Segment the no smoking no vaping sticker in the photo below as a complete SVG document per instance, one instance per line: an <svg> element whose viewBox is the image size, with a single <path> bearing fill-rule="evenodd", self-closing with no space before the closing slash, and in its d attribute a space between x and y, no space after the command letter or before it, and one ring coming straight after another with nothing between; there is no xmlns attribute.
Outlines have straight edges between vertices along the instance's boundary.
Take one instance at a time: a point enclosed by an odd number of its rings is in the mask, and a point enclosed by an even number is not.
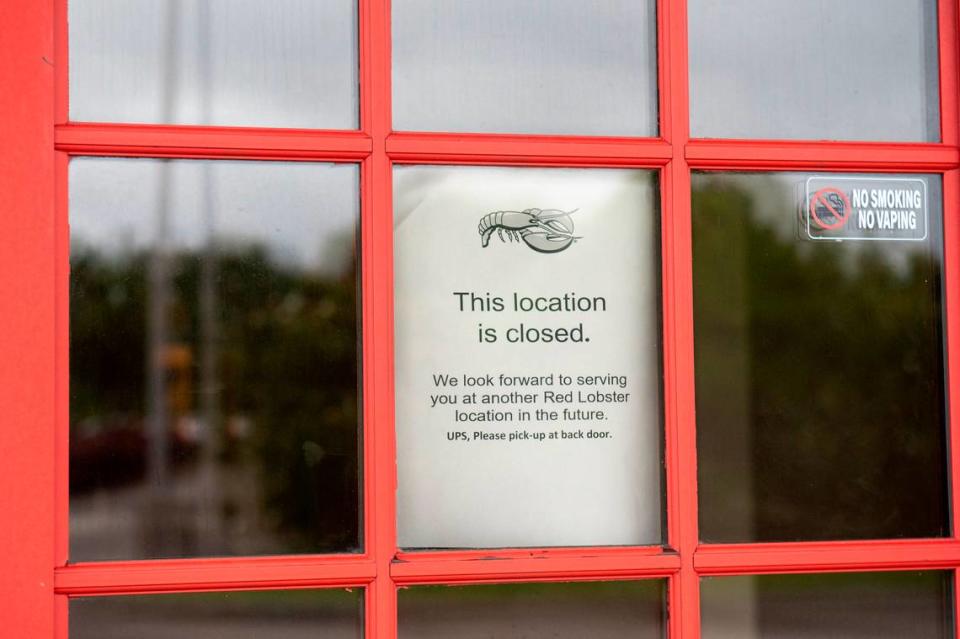
<svg viewBox="0 0 960 639"><path fill-rule="evenodd" d="M921 241L927 238L928 206L927 185L922 179L908 178L882 178L819 176L811 176L806 180L805 197L801 209L807 237L812 240L856 240Z"/></svg>

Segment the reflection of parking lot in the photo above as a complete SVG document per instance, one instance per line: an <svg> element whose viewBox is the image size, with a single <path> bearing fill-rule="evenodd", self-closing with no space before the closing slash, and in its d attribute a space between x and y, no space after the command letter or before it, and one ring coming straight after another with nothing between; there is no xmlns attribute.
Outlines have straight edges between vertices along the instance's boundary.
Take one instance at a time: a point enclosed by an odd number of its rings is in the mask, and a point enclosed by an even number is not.
<svg viewBox="0 0 960 639"><path fill-rule="evenodd" d="M608 614L583 614L581 608L536 606L526 610L510 611L498 616L490 615L480 619L469 614L446 615L442 610L435 613L401 618L400 639L586 639L611 639L627 637L634 639L651 639L663 637L658 628L658 623L635 626L628 622L635 616L626 610L608 610Z"/></svg>
<svg viewBox="0 0 960 639"><path fill-rule="evenodd" d="M619 639L627 636L633 639L658 639L665 636L664 606L661 598L664 592L657 581L596 583L516 584L458 587L413 588L401 590L398 599L400 639L585 639Z"/></svg>
<svg viewBox="0 0 960 639"><path fill-rule="evenodd" d="M358 594L341 591L283 591L277 592L205 593L191 595L168 595L79 599L70 604L70 639L257 639L268 637L287 639L360 639L360 599Z"/></svg>
<svg viewBox="0 0 960 639"><path fill-rule="evenodd" d="M766 600L762 614L762 632L756 636L765 639L809 639L813 637L836 637L846 639L873 639L886 638L895 639L929 637L946 638L951 635L939 605L943 602L929 599L928 593L913 593L898 591L857 601L831 593L804 597L802 606L797 605L796 598L784 595ZM728 634L730 638L744 636Z"/></svg>
<svg viewBox="0 0 960 639"><path fill-rule="evenodd" d="M147 483L140 482L70 497L71 556L87 560L146 557L173 556L248 554L276 554L286 550L272 532L261 506L260 486L255 469L245 466L230 468L218 467L215 474L195 465L183 468L170 477L162 505L152 502L156 497ZM208 506L213 494L231 504L230 519L224 518L223 509Z"/></svg>
<svg viewBox="0 0 960 639"><path fill-rule="evenodd" d="M223 638L238 639L262 639L266 637L276 637L284 639L358 639L361 635L355 632L355 620L339 619L330 619L319 621L297 621L277 619L228 619L224 620L180 618L158 620L144 619L130 619L117 624L108 618L99 619L93 614L85 625L87 630L74 631L71 627L71 638L78 639L217 639Z"/></svg>
<svg viewBox="0 0 960 639"><path fill-rule="evenodd" d="M929 591L913 592L900 588L889 590L880 587L875 589L866 588L855 591L832 590L820 592L796 592L763 593L759 599L747 602L714 601L712 605L708 597L702 597L703 639L807 639L816 638L859 639L894 639L915 638L944 639L951 637L950 626L944 614L943 602Z"/></svg>

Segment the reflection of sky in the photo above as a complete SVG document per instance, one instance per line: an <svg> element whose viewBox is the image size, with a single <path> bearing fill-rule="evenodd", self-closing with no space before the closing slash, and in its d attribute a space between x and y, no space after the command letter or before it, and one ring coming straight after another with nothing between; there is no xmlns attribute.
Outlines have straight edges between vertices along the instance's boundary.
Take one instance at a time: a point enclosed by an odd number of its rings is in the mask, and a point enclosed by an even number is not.
<svg viewBox="0 0 960 639"><path fill-rule="evenodd" d="M184 639L261 639L265 637L288 639L355 639L363 635L360 611L360 595L356 589L351 592L336 590L286 590L93 597L72 598L69 605L70 639L169 639L177 637Z"/></svg>
<svg viewBox="0 0 960 639"><path fill-rule="evenodd" d="M793 243L798 254L807 257L812 253L816 245L832 245L841 249L842 263L852 275L858 272L864 256L868 254L883 261L898 275L905 276L909 273L911 260L917 255L933 252L935 256L941 255L941 222L943 214L942 183L939 177L927 175L881 174L736 173L708 174L694 174L693 189L700 190L710 187L719 189L736 188L749 195L753 205L753 218L767 227L784 243ZM807 179L812 175L828 177L834 175L846 177L896 178L923 179L927 184L927 205L928 237L927 241L866 241L846 240L833 242L806 240L800 230L801 207L806 196L804 186Z"/></svg>
<svg viewBox="0 0 960 639"><path fill-rule="evenodd" d="M71 120L85 121L146 122L316 128L356 128L358 107L357 16L356 0L163 0L73 0L69 1ZM177 54L166 60L166 51L172 48Z"/></svg>
<svg viewBox="0 0 960 639"><path fill-rule="evenodd" d="M699 137L754 137L820 139L863 139L933 141L939 140L936 0L717 0L691 0L689 8L690 71L692 135Z"/></svg>
<svg viewBox="0 0 960 639"><path fill-rule="evenodd" d="M651 0L488 0L481 2L459 2L427 0L394 0L392 14L394 65L393 92L396 129L403 130L652 135L657 132L655 3Z"/></svg>
<svg viewBox="0 0 960 639"><path fill-rule="evenodd" d="M174 250L200 250L207 242L206 197L212 204L212 223L221 246L258 244L266 247L271 258L284 265L334 274L343 271L352 254L354 233L359 216L357 167L353 165L266 162L77 158L70 163L70 212L71 242L75 245L92 245L100 251L116 256L150 247L156 241L158 225L158 201L164 178L163 171L167 170L169 225L168 245Z"/></svg>

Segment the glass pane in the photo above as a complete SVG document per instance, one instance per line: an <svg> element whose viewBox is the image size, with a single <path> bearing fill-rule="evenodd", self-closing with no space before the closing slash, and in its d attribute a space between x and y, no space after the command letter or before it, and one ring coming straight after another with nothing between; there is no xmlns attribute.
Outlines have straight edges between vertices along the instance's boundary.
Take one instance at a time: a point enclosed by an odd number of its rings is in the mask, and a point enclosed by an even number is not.
<svg viewBox="0 0 960 639"><path fill-rule="evenodd" d="M919 141L939 141L939 94L937 17L936 0L766 0L760 5L754 0L689 0L689 30L691 109L691 134L696 137Z"/></svg>
<svg viewBox="0 0 960 639"><path fill-rule="evenodd" d="M939 176L800 174L700 174L693 177L693 250L700 529L703 540L738 542L943 536L948 532L942 303L942 200Z"/></svg>
<svg viewBox="0 0 960 639"><path fill-rule="evenodd" d="M163 3L150 0L69 0L70 76L70 118L74 121L350 129L358 126L357 0L270 0L171 0Z"/></svg>
<svg viewBox="0 0 960 639"><path fill-rule="evenodd" d="M493 637L500 639L578 639L662 638L666 636L665 606L666 588L662 581L638 581L634 582L609 582L459 586L435 586L400 589L398 599L399 639L466 639Z"/></svg>
<svg viewBox="0 0 960 639"><path fill-rule="evenodd" d="M69 639L210 639L226 637L233 639L260 639L264 637L283 639L362 639L362 591L324 590L280 590L276 591L253 591L76 598L69 600Z"/></svg>
<svg viewBox="0 0 960 639"><path fill-rule="evenodd" d="M659 227L657 174L651 171L450 167L399 167L395 172L395 326L399 544L406 548L656 544L661 542L662 480L659 324Z"/></svg>
<svg viewBox="0 0 960 639"><path fill-rule="evenodd" d="M819 639L829 637L849 639L946 639L953 636L952 627L951 580L947 572L886 573L775 575L713 578L702 579L701 586L702 639Z"/></svg>
<svg viewBox="0 0 960 639"><path fill-rule="evenodd" d="M359 545L357 280L358 170L354 165L86 158L70 162L71 287L70 364L71 371L70 526L72 561L355 550Z"/></svg>
<svg viewBox="0 0 960 639"><path fill-rule="evenodd" d="M392 0L394 121L396 130L418 130L556 134L657 136L658 131L656 27L655 0L551 0L488 0L484 2L451 2L447 0Z"/></svg>

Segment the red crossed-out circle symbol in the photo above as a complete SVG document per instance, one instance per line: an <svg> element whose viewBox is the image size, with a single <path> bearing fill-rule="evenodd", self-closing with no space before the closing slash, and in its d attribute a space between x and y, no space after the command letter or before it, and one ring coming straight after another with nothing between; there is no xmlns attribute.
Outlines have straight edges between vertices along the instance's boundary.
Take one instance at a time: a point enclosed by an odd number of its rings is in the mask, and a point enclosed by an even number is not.
<svg viewBox="0 0 960 639"><path fill-rule="evenodd" d="M826 187L815 192L810 200L809 209L811 216L820 228L826 230L835 230L841 228L848 220L852 207L849 199L845 193L835 187ZM833 222L826 222L821 216L819 209L826 209L834 218Z"/></svg>

